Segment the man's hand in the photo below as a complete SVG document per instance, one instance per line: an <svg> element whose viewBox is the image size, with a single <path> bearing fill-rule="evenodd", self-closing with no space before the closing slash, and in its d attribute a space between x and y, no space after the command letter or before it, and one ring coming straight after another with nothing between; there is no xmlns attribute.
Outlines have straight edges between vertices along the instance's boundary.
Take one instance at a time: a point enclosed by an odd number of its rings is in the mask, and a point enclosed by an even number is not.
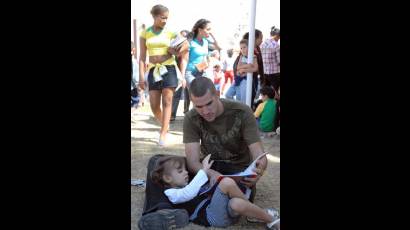
<svg viewBox="0 0 410 230"><path fill-rule="evenodd" d="M249 187L251 187L255 185L259 180L262 176L267 165L267 157L265 156L261 158L256 162L256 168L253 169L253 171L258 175L254 178L246 177L240 182L243 184Z"/></svg>
<svg viewBox="0 0 410 230"><path fill-rule="evenodd" d="M258 182L261 177L262 177L263 173L264 170L257 168L255 168L254 171L257 175L257 176L252 178L250 177L246 177L242 180L239 182L245 185L250 188L251 187L253 187Z"/></svg>

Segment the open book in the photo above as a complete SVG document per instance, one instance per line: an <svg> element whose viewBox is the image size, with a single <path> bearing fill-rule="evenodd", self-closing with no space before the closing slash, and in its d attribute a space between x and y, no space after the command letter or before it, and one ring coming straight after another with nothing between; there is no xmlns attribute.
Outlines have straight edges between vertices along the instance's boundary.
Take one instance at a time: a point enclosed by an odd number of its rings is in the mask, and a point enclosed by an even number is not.
<svg viewBox="0 0 410 230"><path fill-rule="evenodd" d="M235 174L227 175L222 175L218 177L216 183L212 186L208 185L210 184L208 183L201 188L199 194L200 195L207 193L213 193L214 190L221 180L225 177L229 177L235 180L237 183L245 177L255 178L258 175L252 170L256 168L256 162L268 153L265 152L259 156L243 171ZM251 189L250 188L246 188L242 190L242 191L249 200L249 198L251 193Z"/></svg>
<svg viewBox="0 0 410 230"><path fill-rule="evenodd" d="M256 168L256 162L268 153L264 153L259 156L243 171L235 174L227 175L222 175L218 177L217 181L219 182L222 178L226 177L230 177L236 181L242 180L244 177L248 177L253 178L257 176L257 174L252 170Z"/></svg>

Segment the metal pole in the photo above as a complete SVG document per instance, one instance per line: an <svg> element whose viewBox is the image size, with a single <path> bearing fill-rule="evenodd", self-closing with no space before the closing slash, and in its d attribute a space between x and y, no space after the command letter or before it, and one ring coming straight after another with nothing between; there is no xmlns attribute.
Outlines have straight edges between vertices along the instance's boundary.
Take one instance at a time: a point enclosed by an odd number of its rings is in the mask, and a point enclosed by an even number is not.
<svg viewBox="0 0 410 230"><path fill-rule="evenodd" d="M135 49L137 53L139 53L138 50L137 32L137 20L135 19L133 19L133 29L134 45ZM134 59L137 59L137 55L134 55Z"/></svg>
<svg viewBox="0 0 410 230"><path fill-rule="evenodd" d="M249 64L253 63L253 59L255 40L255 26L256 6L256 0L251 0L250 15L250 21L249 25L250 25L249 33L248 50L248 54L247 63ZM246 104L251 107L252 101L251 103L252 93L252 89L253 73L248 72L247 75L246 100Z"/></svg>

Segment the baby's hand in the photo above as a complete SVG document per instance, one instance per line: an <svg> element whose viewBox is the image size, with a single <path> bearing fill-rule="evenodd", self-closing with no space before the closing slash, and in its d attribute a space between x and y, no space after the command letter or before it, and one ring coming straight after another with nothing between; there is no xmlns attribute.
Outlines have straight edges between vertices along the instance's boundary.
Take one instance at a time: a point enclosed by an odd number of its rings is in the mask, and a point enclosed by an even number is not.
<svg viewBox="0 0 410 230"><path fill-rule="evenodd" d="M209 169L210 169L214 161L212 160L210 163L209 161L211 154L208 155L204 158L202 162L203 168L203 169L206 173L208 170Z"/></svg>

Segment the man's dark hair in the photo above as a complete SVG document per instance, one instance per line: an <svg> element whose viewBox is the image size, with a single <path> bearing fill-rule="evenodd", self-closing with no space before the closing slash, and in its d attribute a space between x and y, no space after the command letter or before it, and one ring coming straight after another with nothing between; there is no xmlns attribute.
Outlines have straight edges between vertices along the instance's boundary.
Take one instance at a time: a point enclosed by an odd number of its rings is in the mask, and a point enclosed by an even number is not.
<svg viewBox="0 0 410 230"><path fill-rule="evenodd" d="M201 97L205 95L208 91L212 94L215 95L217 95L214 83L208 78L206 77L196 77L191 83L189 90L190 94L191 94L196 97Z"/></svg>
<svg viewBox="0 0 410 230"><path fill-rule="evenodd" d="M266 95L271 99L273 99L275 95L275 93L272 87L268 86L265 86L261 88L260 93L262 95Z"/></svg>

